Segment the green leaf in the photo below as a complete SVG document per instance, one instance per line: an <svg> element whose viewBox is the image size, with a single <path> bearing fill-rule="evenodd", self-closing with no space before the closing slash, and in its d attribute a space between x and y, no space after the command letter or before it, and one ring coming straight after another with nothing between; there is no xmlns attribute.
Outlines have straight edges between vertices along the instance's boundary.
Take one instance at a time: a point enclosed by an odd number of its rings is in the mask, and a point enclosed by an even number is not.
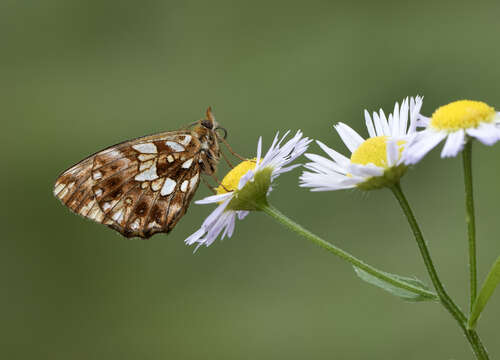
<svg viewBox="0 0 500 360"><path fill-rule="evenodd" d="M468 328L471 329L475 328L478 319L484 308L488 302L493 293L495 289L500 283L500 257L498 257L491 269L483 285L479 294L474 303L468 323Z"/></svg>
<svg viewBox="0 0 500 360"><path fill-rule="evenodd" d="M378 278L355 266L353 267L356 273L361 279L390 293L407 301L413 302L428 301L434 301L438 299L437 295L430 290L429 287L419 280L415 278L410 278L384 272L383 274L387 277L392 280L428 293L425 295L421 293L412 291L398 286L390 282Z"/></svg>

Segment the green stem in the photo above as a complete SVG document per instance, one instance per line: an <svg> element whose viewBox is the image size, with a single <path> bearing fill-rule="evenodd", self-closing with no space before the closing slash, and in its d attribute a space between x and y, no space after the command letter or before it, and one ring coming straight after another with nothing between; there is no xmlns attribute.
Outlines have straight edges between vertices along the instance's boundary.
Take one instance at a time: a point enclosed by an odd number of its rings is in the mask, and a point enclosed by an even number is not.
<svg viewBox="0 0 500 360"><path fill-rule="evenodd" d="M426 243L415 217L399 183L397 183L390 188L398 201L407 219L416 240L429 275L439 297L441 303L457 322L470 344L477 359L484 360L489 359L487 352L475 331L467 329L467 319L463 313L447 293L438 275Z"/></svg>
<svg viewBox="0 0 500 360"><path fill-rule="evenodd" d="M476 242L475 217L474 206L473 191L472 168L472 141L468 141L463 151L463 166L464 174L465 194L466 214L466 218L468 233L469 257L469 268L470 290L470 312L477 296L477 267Z"/></svg>
<svg viewBox="0 0 500 360"><path fill-rule="evenodd" d="M378 278L394 286L423 296L427 298L436 299L436 295L432 292L416 287L404 282L399 281L386 275L383 271L379 270L357 258L343 250L317 236L292 220L287 217L269 204L260 204L259 209L271 216L287 228L313 242L321 247L345 260L373 276Z"/></svg>

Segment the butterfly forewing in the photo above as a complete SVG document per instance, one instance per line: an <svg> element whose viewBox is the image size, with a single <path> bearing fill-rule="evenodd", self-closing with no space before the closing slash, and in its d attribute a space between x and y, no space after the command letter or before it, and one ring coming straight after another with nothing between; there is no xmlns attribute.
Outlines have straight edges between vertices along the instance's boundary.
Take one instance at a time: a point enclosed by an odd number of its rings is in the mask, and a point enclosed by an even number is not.
<svg viewBox="0 0 500 360"><path fill-rule="evenodd" d="M215 134L212 128L199 127L193 131L178 131L149 136L122 143L103 150L89 157L67 170L58 178L54 187L54 194L75 213L109 226L127 237L138 237L147 238L158 232L170 232L184 214L199 184L201 173L212 173L217 165L219 150Z"/></svg>

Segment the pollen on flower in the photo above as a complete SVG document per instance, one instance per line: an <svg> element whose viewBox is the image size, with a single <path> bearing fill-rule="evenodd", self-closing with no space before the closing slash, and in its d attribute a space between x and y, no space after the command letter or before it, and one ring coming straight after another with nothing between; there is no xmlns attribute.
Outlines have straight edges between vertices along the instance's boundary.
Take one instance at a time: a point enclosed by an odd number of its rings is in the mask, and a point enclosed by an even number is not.
<svg viewBox="0 0 500 360"><path fill-rule="evenodd" d="M216 190L218 194L223 194L228 192L237 190L239 182L242 176L246 174L250 170L255 169L256 165L256 158L251 160L247 160L242 162L235 167L229 171L223 179L221 185L218 186Z"/></svg>
<svg viewBox="0 0 500 360"><path fill-rule="evenodd" d="M495 110L484 102L467 100L459 100L440 107L433 113L430 126L438 130L455 131L462 129L474 128L483 123L488 123L493 121L495 114Z"/></svg>
<svg viewBox="0 0 500 360"><path fill-rule="evenodd" d="M375 165L379 167L387 168L387 136L377 136L368 139L361 144L351 155L351 162L356 164L365 165L370 163ZM402 145L406 141L400 140L397 145ZM400 147L400 154L402 150Z"/></svg>

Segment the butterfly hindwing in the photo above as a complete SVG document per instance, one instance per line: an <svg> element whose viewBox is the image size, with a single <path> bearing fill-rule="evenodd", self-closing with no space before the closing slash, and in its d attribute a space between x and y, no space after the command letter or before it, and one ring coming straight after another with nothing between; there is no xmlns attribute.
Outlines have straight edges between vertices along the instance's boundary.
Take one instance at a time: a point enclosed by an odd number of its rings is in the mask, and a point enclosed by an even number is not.
<svg viewBox="0 0 500 360"><path fill-rule="evenodd" d="M67 170L57 179L53 193L74 212L95 221L108 225L125 236L147 238L158 232L169 232L186 211L200 180L201 166L207 161L202 157L206 150L201 150L202 145L194 132L186 131L175 131L149 136L122 143L96 153Z"/></svg>

